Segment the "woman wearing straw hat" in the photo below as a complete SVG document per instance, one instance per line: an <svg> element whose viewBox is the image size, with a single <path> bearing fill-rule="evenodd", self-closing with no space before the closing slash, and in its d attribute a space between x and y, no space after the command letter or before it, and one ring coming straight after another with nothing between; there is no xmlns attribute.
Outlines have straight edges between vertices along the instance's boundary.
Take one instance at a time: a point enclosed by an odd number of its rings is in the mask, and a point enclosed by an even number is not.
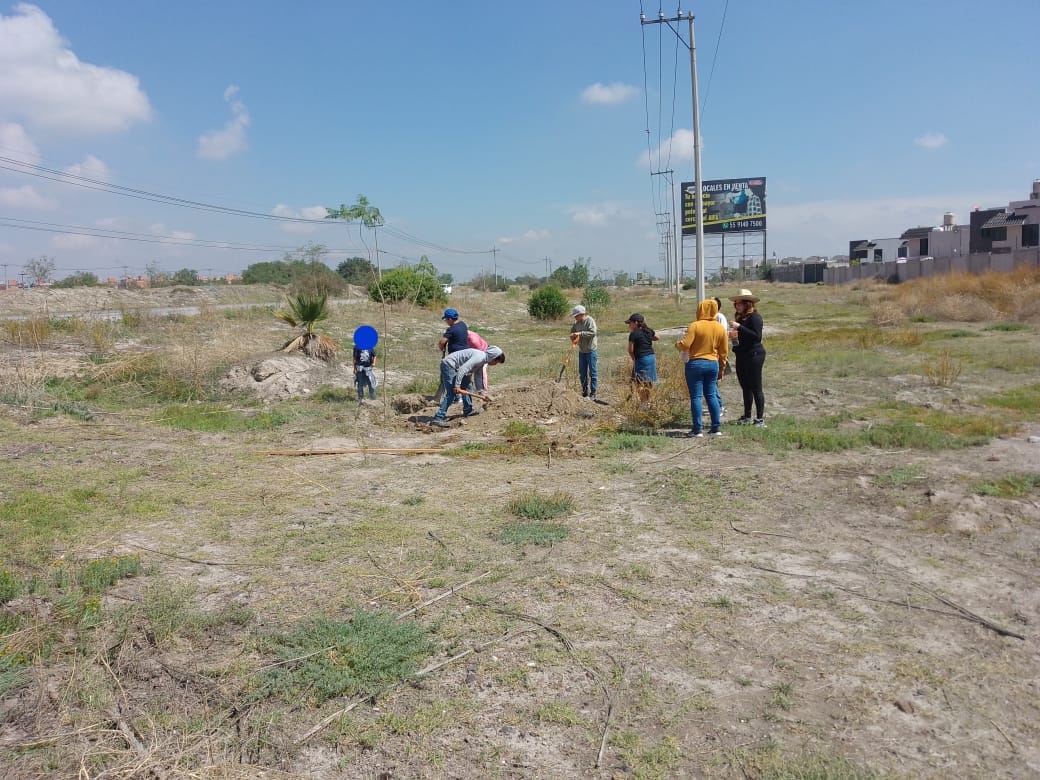
<svg viewBox="0 0 1040 780"><path fill-rule="evenodd" d="M733 342L733 352L735 356L737 378L743 392L743 415L737 420L737 424L751 424L765 428L764 415L764 395L762 387L762 375L766 352L762 343L763 319L754 306L760 299L747 289L741 289L737 295L730 297L736 313L732 320L729 335ZM752 402L754 402L755 417L752 419Z"/></svg>

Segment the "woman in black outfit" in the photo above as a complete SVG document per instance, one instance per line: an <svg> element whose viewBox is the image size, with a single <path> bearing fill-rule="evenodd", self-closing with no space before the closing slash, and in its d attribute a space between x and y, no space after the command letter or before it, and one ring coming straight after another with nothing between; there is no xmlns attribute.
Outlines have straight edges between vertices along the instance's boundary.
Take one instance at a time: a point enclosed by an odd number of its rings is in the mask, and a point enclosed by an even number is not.
<svg viewBox="0 0 1040 780"><path fill-rule="evenodd" d="M743 415L737 420L737 424L751 424L765 428L764 415L764 396L762 386L762 375L766 352L762 343L763 319L754 306L760 299L746 289L742 289L738 295L731 297L736 313L731 322L730 337L734 342L732 350L736 360L736 374L743 393ZM751 417L753 400L756 416Z"/></svg>

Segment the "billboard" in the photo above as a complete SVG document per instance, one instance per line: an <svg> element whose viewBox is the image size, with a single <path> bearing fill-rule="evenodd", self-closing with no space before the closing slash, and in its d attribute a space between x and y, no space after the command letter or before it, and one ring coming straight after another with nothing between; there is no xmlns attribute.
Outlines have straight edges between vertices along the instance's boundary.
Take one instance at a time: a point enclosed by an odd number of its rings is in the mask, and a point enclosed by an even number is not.
<svg viewBox="0 0 1040 780"><path fill-rule="evenodd" d="M704 234L758 231L766 230L766 179L762 177L702 181L704 229ZM693 235L696 231L696 182L683 182L682 187L682 235Z"/></svg>

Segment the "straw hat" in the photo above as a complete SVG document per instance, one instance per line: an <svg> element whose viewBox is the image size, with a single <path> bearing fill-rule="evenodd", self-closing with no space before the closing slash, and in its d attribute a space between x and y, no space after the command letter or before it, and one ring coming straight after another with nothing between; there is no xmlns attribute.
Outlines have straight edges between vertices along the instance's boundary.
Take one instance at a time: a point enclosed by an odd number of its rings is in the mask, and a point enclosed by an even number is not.
<svg viewBox="0 0 1040 780"><path fill-rule="evenodd" d="M759 297L753 295L751 291L747 289L741 289L738 294L729 298L729 300L733 302L740 301L748 301L752 303L756 303L760 300Z"/></svg>

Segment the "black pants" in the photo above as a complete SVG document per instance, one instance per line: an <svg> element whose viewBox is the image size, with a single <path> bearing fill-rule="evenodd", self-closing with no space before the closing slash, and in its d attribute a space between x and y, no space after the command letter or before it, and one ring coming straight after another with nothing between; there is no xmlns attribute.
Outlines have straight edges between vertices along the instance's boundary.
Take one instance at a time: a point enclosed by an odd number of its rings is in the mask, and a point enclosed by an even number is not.
<svg viewBox="0 0 1040 780"><path fill-rule="evenodd" d="M764 414L764 395L762 385L762 376L766 353L762 347L749 353L736 353L736 372L743 396L743 416L747 418L751 416L752 402L754 402L756 419L762 419Z"/></svg>

